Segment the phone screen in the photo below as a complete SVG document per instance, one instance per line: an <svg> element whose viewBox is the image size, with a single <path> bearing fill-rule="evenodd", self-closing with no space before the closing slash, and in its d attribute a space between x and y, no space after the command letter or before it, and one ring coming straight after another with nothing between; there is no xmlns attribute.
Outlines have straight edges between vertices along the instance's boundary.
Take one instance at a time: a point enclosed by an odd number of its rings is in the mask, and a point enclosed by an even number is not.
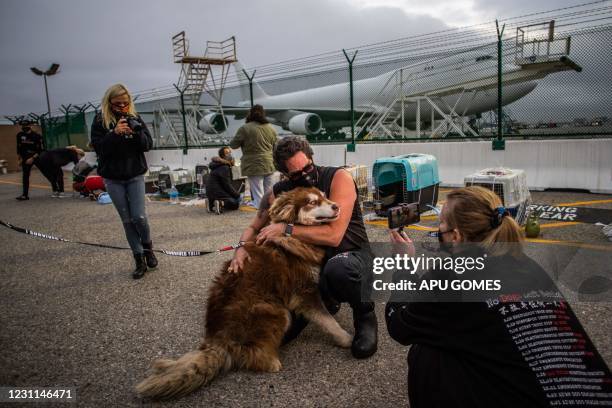
<svg viewBox="0 0 612 408"><path fill-rule="evenodd" d="M388 210L388 225L389 229L394 229L402 227L416 223L420 221L419 207L417 203L412 203L410 204L404 204L399 206L393 207Z"/></svg>

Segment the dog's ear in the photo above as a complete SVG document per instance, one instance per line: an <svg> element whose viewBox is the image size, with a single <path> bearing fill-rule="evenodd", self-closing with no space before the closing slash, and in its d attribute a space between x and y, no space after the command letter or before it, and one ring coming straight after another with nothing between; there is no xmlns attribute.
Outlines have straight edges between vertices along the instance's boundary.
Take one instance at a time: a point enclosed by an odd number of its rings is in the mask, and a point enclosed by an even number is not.
<svg viewBox="0 0 612 408"><path fill-rule="evenodd" d="M270 218L274 222L279 222L294 223L296 216L296 207L290 195L286 193L283 193L274 201L269 211Z"/></svg>

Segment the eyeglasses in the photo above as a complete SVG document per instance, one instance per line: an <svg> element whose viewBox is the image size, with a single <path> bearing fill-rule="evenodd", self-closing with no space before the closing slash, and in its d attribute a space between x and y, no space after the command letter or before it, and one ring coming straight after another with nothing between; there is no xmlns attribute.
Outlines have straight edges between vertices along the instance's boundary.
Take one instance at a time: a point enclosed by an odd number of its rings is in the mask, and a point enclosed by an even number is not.
<svg viewBox="0 0 612 408"><path fill-rule="evenodd" d="M300 170L287 174L287 176L291 181L295 181L300 178L303 174L308 173L312 171L314 167L314 165L311 161L310 163L306 165Z"/></svg>
<svg viewBox="0 0 612 408"><path fill-rule="evenodd" d="M111 103L112 106L120 108L126 107L130 105L130 102L119 102L117 103Z"/></svg>

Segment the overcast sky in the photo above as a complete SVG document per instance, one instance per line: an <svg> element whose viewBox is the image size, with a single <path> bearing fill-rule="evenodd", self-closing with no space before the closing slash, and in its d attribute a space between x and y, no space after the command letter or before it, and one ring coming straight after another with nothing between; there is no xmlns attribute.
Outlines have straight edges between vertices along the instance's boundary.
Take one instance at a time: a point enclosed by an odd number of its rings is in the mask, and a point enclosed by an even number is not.
<svg viewBox="0 0 612 408"><path fill-rule="evenodd" d="M562 0L382 0L203 0L149 1L111 0L102 1L80 0L0 0L0 73L0 115L47 111L42 78L34 76L28 68L34 66L46 70L53 61L61 64L60 73L48 79L52 110L63 104L99 100L110 83L123 82L133 91L168 85L177 80L179 71L172 59L171 36L185 29L194 52L204 50L206 40L218 41L236 35L238 56L246 68L371 43L463 26L586 2Z"/></svg>

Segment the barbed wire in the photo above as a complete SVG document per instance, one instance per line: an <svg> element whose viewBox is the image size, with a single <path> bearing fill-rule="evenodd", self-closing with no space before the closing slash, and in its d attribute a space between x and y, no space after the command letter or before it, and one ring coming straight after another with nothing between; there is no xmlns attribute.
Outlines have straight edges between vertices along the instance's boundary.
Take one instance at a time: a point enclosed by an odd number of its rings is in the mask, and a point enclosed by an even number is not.
<svg viewBox="0 0 612 408"><path fill-rule="evenodd" d="M360 51L354 65L354 69L362 69L409 60L433 61L469 51L485 49L494 45L497 38L494 20L471 25L415 35L348 48L347 52ZM504 44L512 42L515 38L514 29L537 23L545 23L544 19L555 19L555 30L557 35L575 34L599 28L603 29L612 27L612 9L611 0L600 0L543 11L530 13L499 20L500 25L505 23ZM257 71L256 82L266 82L302 78L346 69L346 60L340 50L333 50L305 57L285 60L279 62L250 67L249 71ZM177 98L176 91L172 84L132 92L137 102L146 102ZM231 72L227 75L226 88L233 88L243 86L237 73ZM98 105L102 99L97 99L80 104ZM53 114L60 113L56 109Z"/></svg>

